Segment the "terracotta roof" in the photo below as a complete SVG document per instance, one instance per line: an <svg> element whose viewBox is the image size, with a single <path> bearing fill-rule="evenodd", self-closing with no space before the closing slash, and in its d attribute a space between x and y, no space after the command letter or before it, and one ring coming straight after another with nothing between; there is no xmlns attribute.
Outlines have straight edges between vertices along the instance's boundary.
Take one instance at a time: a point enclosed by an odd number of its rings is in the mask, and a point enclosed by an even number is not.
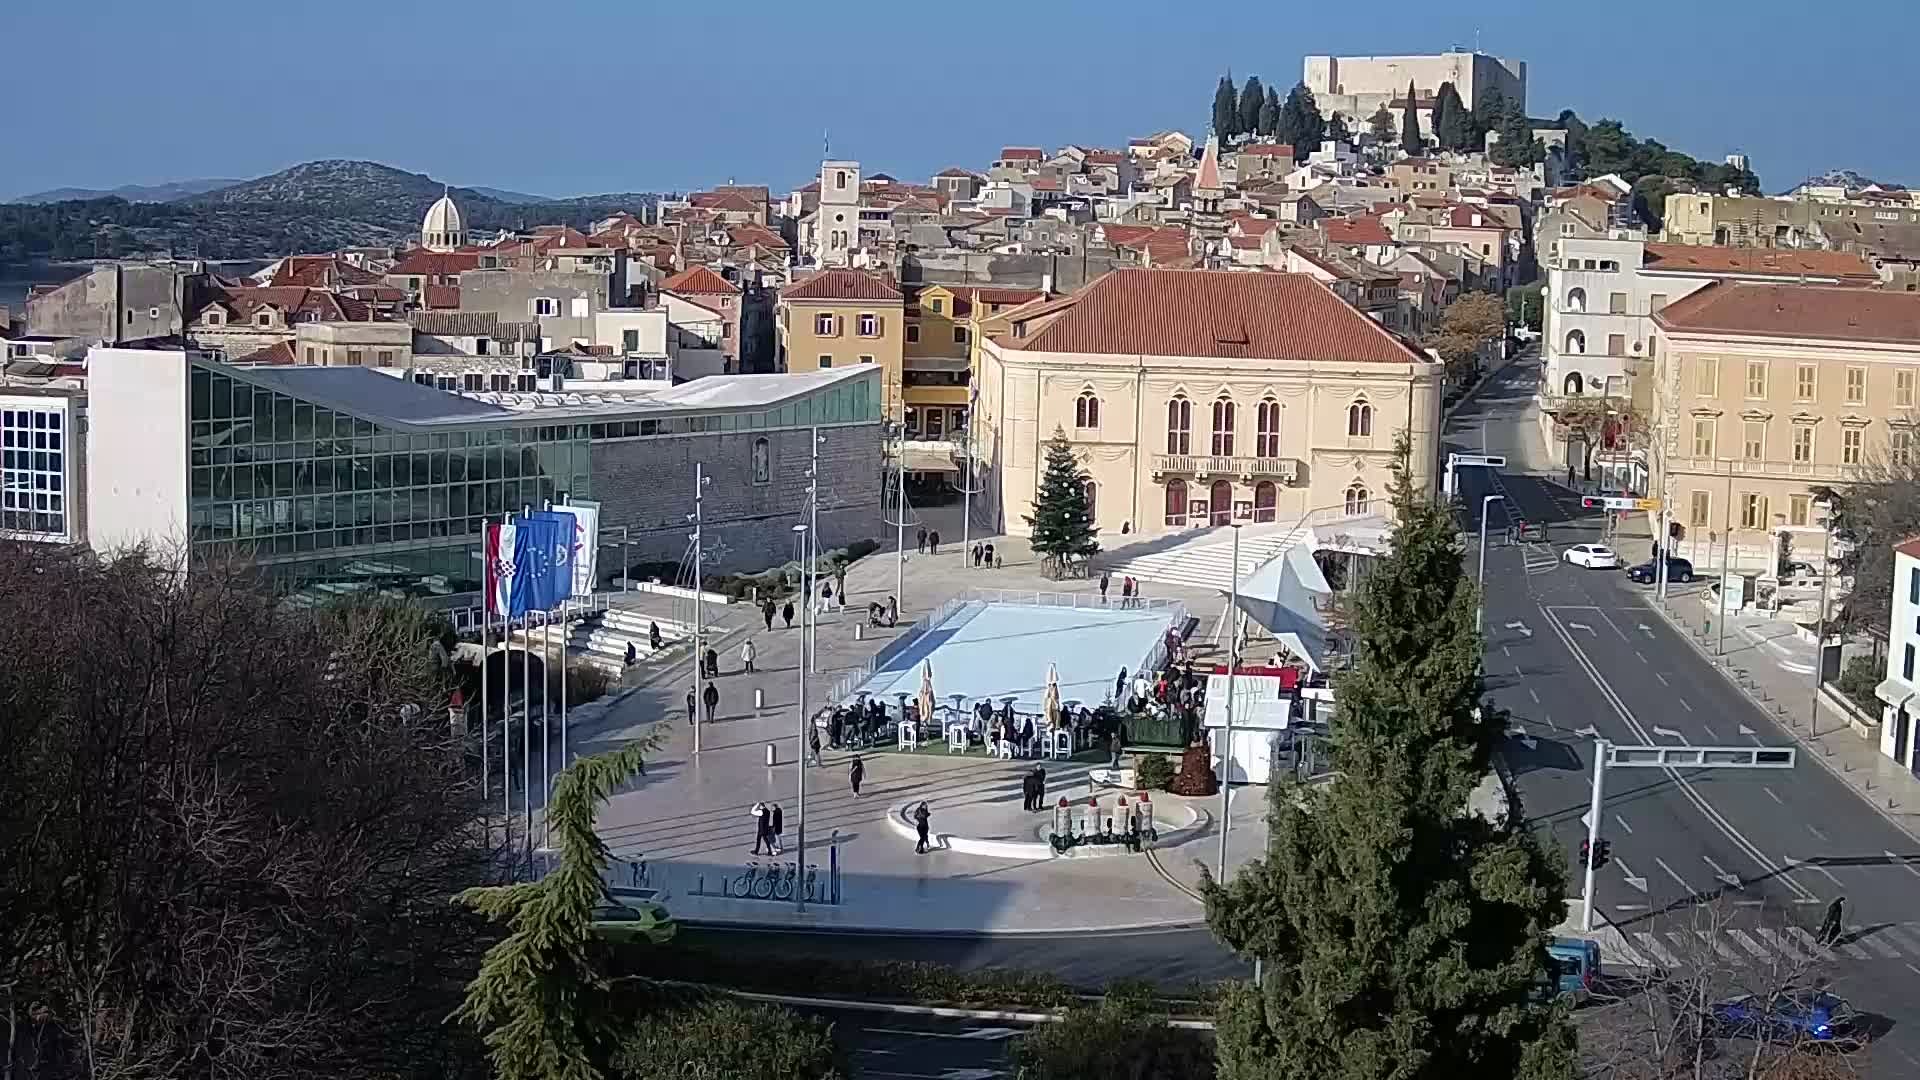
<svg viewBox="0 0 1920 1080"><path fill-rule="evenodd" d="M1920 346L1920 294L1841 286L1741 282L1717 280L1655 314L1656 323L1672 332L1889 343Z"/></svg>
<svg viewBox="0 0 1920 1080"><path fill-rule="evenodd" d="M935 174L935 178L973 178L977 175L969 170L957 167L951 167Z"/></svg>
<svg viewBox="0 0 1920 1080"><path fill-rule="evenodd" d="M465 311L417 311L409 313L408 321L418 333L440 336L477 336L509 341L539 340L540 328L537 321L515 322L502 322L494 312Z"/></svg>
<svg viewBox="0 0 1920 1080"><path fill-rule="evenodd" d="M479 252L431 252L420 248L406 253L387 271L387 276L436 276L456 274L463 271L478 269L481 256Z"/></svg>
<svg viewBox="0 0 1920 1080"><path fill-rule="evenodd" d="M1505 229L1506 225L1480 208L1455 204L1447 210L1449 226L1455 228L1472 228Z"/></svg>
<svg viewBox="0 0 1920 1080"><path fill-rule="evenodd" d="M854 269L828 269L814 274L784 291L783 298L809 300L903 300L903 294L890 282L874 274Z"/></svg>
<svg viewBox="0 0 1920 1080"><path fill-rule="evenodd" d="M703 209L739 212L755 212L759 209L754 202L746 196L737 192L705 192L692 194L690 201L692 206Z"/></svg>
<svg viewBox="0 0 1920 1080"><path fill-rule="evenodd" d="M1392 238L1377 217L1361 216L1347 219L1327 219L1318 223L1330 243L1355 246L1387 244L1392 242Z"/></svg>
<svg viewBox="0 0 1920 1080"><path fill-rule="evenodd" d="M782 237L765 227L757 224L745 223L731 226L727 229L731 245L735 247L743 247L755 245L772 250L786 250L790 247Z"/></svg>
<svg viewBox="0 0 1920 1080"><path fill-rule="evenodd" d="M281 312L288 321L371 321L371 311L365 302L325 290L296 286L235 287L216 286L207 290L206 298L199 303L196 316L208 306L219 305L235 318L251 322L254 314L264 307L271 307Z"/></svg>
<svg viewBox="0 0 1920 1080"><path fill-rule="evenodd" d="M426 308L432 310L457 310L460 306L461 293L458 286L438 285L429 284L423 290L423 303Z"/></svg>
<svg viewBox="0 0 1920 1080"><path fill-rule="evenodd" d="M1710 273L1821 277L1859 280L1863 283L1878 283L1878 275L1860 256L1847 252L1800 249L1718 247L1663 243L1646 243L1643 267L1649 269L1691 271Z"/></svg>
<svg viewBox="0 0 1920 1080"><path fill-rule="evenodd" d="M1217 136L1210 136L1207 143L1193 182L1195 188L1213 190L1222 188L1219 172L1219 149Z"/></svg>
<svg viewBox="0 0 1920 1080"><path fill-rule="evenodd" d="M1016 147L1010 146L1001 148L999 160L1042 160L1044 156L1043 148L1031 147Z"/></svg>
<svg viewBox="0 0 1920 1080"><path fill-rule="evenodd" d="M1893 549L1896 553L1905 555L1913 558L1920 559L1920 536L1895 544Z"/></svg>
<svg viewBox="0 0 1920 1080"><path fill-rule="evenodd" d="M275 286L298 286L328 288L352 285L367 285L380 284L383 280L381 275L350 264L336 254L289 256L281 261L268 284Z"/></svg>
<svg viewBox="0 0 1920 1080"><path fill-rule="evenodd" d="M739 288L711 269L703 265L696 265L661 282L660 291L694 295L723 295L732 296L740 294Z"/></svg>
<svg viewBox="0 0 1920 1080"><path fill-rule="evenodd" d="M1268 143L1258 143L1242 146L1237 153L1256 157L1295 158L1294 149L1290 144Z"/></svg>
<svg viewBox="0 0 1920 1080"><path fill-rule="evenodd" d="M1051 177L1043 176L1037 176L1029 181L1029 185L1036 191L1059 191L1061 187L1059 181Z"/></svg>
<svg viewBox="0 0 1920 1080"><path fill-rule="evenodd" d="M255 366L289 366L299 364L292 341L282 341L231 361L234 365Z"/></svg>
<svg viewBox="0 0 1920 1080"><path fill-rule="evenodd" d="M760 204L764 204L770 201L770 188L766 185L749 185L727 184L714 186L713 191L717 193L736 193L744 196Z"/></svg>
<svg viewBox="0 0 1920 1080"><path fill-rule="evenodd" d="M1262 241L1260 236L1238 235L1231 235L1226 238L1233 248L1244 250L1258 250L1261 246Z"/></svg>
<svg viewBox="0 0 1920 1080"><path fill-rule="evenodd" d="M1425 362L1421 354L1307 275L1196 270L1119 269L1102 276L1063 305L1047 309L1061 311L1029 338L1000 338L1008 347L1047 352L1275 360L1409 364Z"/></svg>
<svg viewBox="0 0 1920 1080"><path fill-rule="evenodd" d="M1126 156L1123 152L1117 151L1096 150L1088 152L1085 160L1088 165L1117 165L1122 163L1126 160Z"/></svg>

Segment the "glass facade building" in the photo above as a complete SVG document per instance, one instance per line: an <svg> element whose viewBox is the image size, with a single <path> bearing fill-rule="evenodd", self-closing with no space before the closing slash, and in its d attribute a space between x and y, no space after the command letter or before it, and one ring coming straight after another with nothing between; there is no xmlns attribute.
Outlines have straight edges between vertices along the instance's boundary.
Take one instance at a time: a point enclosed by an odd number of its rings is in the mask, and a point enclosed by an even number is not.
<svg viewBox="0 0 1920 1080"><path fill-rule="evenodd" d="M238 369L196 360L189 373L188 536L196 558L236 553L250 558L288 587L313 590L383 588L412 593L460 593L479 590L484 523L563 496L592 498L595 444L879 420L872 380L853 380L762 410L685 403L518 410L399 419L380 416L378 408L329 407L294 391L302 369ZM446 400L471 411L483 407L451 395Z"/></svg>
<svg viewBox="0 0 1920 1080"><path fill-rule="evenodd" d="M0 409L0 536L33 541L66 542L73 538L73 521L68 479L70 466L69 413L64 399L46 399L43 403L9 396Z"/></svg>

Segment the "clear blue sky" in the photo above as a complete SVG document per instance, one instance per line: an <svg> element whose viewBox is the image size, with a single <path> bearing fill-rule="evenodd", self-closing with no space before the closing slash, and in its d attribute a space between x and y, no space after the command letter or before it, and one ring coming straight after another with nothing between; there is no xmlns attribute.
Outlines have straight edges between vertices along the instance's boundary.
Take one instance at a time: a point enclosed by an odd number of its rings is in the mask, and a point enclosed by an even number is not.
<svg viewBox="0 0 1920 1080"><path fill-rule="evenodd" d="M1002 144L1113 143L1169 125L1204 132L1213 85L1224 67L1289 86L1299 79L1303 54L1429 53L1461 44L1529 62L1530 112L1619 118L1635 133L1707 159L1745 149L1770 191L1814 171L1848 166L1885 180L1920 182L1907 109L1920 4L1828 10L1770 0L1631 0L1610 4L1375 2L1363 10L1340 4L933 3L593 0L403 0L264 3L229 0L10 0L0 86L6 119L0 198L58 186L106 187L210 176L251 177L314 158L370 158L449 181L556 195L684 188L734 180L791 189L815 171L825 128L836 153L911 180L954 164L982 167Z"/></svg>

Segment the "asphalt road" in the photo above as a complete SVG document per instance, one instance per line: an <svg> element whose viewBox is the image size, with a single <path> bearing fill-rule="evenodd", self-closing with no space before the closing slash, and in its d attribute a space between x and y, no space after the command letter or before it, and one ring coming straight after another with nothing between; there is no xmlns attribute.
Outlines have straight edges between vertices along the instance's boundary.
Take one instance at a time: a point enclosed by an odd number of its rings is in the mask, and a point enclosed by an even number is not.
<svg viewBox="0 0 1920 1080"><path fill-rule="evenodd" d="M1596 873L1597 904L1637 949L1664 966L1752 965L1778 976L1826 977L1856 1005L1892 1022L1870 1058L1875 1075L1920 1075L1920 847L1816 763L1803 760L1789 771L1610 769L1603 792L1602 836L1611 843L1612 862ZM1599 540L1602 515L1580 509L1579 498L1546 477L1463 468L1459 480L1467 527L1476 530L1483 495L1505 495L1489 508L1485 616L1489 694L1512 718L1507 749L1529 818L1544 825L1567 853L1572 895L1578 894L1595 736L1624 745L1793 746L1793 741L1645 603L1646 590L1619 572L1574 568L1558 558L1567 545ZM1482 429L1517 428L1538 368L1529 362L1501 371L1447 434L1453 450L1477 451ZM1811 939L1830 900L1844 895L1848 932L1831 951ZM1498 541L1510 519L1547 522L1550 543L1508 546ZM1624 559L1641 562L1649 555L1646 539L1619 544Z"/></svg>

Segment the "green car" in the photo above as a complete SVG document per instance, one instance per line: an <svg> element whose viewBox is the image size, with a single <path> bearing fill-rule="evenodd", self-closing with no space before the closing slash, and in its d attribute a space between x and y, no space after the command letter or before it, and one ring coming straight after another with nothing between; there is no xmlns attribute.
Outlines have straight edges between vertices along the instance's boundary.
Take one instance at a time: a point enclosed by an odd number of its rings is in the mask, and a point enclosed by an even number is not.
<svg viewBox="0 0 1920 1080"><path fill-rule="evenodd" d="M591 925L595 932L613 941L629 943L644 939L654 945L665 944L674 937L677 928L666 906L652 899L655 890L621 890L617 893L609 893L593 911Z"/></svg>

